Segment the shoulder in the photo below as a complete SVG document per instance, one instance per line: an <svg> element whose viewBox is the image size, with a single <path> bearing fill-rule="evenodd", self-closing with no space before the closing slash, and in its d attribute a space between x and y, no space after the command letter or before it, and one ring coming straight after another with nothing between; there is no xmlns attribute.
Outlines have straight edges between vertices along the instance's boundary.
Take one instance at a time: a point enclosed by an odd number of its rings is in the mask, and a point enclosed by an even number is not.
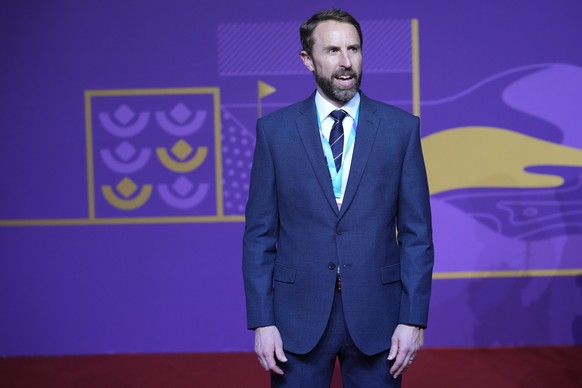
<svg viewBox="0 0 582 388"><path fill-rule="evenodd" d="M404 125L412 125L410 126L418 125L419 121L418 117L398 107L373 99L369 98L362 93L361 109L368 111L384 120L384 119Z"/></svg>
<svg viewBox="0 0 582 388"><path fill-rule="evenodd" d="M274 111L258 119L257 124L265 128L285 126L283 125L289 125L294 122L296 118L302 115L307 114L314 109L315 104L312 95L310 97L304 100Z"/></svg>

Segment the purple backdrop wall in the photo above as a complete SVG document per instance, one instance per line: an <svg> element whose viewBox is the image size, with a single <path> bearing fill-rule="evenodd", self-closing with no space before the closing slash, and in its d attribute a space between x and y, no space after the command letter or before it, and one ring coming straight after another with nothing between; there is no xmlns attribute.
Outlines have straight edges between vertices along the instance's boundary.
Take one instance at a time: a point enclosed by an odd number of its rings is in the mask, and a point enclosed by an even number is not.
<svg viewBox="0 0 582 388"><path fill-rule="evenodd" d="M0 356L145 352L200 352L252 350L252 335L246 331L241 273L241 237L255 122L259 110L264 114L303 98L313 91L313 77L300 66L297 30L299 23L321 7L343 6L362 21L365 37L363 90L370 96L420 114L431 187L437 259L427 346L582 345L582 113L582 51L576 48L582 35L582 6L577 0L499 1L385 1L300 1L292 4L255 0L233 7L231 1L217 0L203 6L195 1L146 1L88 3L71 1L0 4Z"/></svg>

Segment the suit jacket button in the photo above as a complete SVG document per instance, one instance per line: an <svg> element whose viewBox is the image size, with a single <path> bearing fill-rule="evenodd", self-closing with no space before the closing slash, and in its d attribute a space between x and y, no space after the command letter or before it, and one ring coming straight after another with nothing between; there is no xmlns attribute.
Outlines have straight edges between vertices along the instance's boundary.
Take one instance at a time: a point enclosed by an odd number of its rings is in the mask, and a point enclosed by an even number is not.
<svg viewBox="0 0 582 388"><path fill-rule="evenodd" d="M343 234L343 229L341 228L337 228L336 233L339 235Z"/></svg>
<svg viewBox="0 0 582 388"><path fill-rule="evenodd" d="M328 269L333 270L337 267L336 266L335 263L331 262L329 262L328 265Z"/></svg>

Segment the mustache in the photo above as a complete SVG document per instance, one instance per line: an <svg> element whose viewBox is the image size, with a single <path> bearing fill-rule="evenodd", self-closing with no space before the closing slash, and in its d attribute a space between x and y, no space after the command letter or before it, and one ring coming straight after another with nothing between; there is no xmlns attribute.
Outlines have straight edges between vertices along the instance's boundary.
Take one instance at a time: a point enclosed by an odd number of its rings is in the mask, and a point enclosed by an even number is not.
<svg viewBox="0 0 582 388"><path fill-rule="evenodd" d="M350 69L346 69L344 70L340 70L336 71L333 75L335 77L346 76L350 76L356 78L357 76L356 72L354 70Z"/></svg>

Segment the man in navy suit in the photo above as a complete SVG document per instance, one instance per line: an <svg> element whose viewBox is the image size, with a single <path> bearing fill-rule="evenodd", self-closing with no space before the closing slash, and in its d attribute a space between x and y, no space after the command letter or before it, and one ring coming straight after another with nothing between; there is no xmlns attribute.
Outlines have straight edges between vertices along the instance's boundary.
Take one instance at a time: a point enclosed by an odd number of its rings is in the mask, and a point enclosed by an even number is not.
<svg viewBox="0 0 582 388"><path fill-rule="evenodd" d="M344 387L373 387L400 386L402 373L411 365L420 345L420 330L426 327L433 266L433 252L429 194L421 146L418 118L399 109L368 98L360 90L362 59L362 35L359 23L345 11L335 9L319 12L303 23L300 29L303 63L315 76L317 91L306 100L275 112L258 120L244 238L243 268L249 328L255 330L255 349L261 366L271 373L272 387L329 387L335 362L339 357Z"/></svg>

